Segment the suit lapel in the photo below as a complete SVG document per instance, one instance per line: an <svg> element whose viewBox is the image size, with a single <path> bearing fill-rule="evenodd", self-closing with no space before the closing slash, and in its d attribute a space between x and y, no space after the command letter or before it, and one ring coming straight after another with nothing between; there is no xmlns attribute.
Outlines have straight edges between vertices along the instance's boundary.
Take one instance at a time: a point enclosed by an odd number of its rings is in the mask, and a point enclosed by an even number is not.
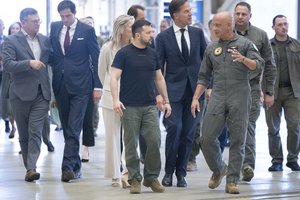
<svg viewBox="0 0 300 200"><path fill-rule="evenodd" d="M183 57L177 41L174 30L174 27L173 26L167 30L169 30L169 33L168 33L170 37L170 44L177 44L175 46L178 55L183 61L184 63L185 61L184 57Z"/></svg>
<svg viewBox="0 0 300 200"><path fill-rule="evenodd" d="M23 46L26 50L30 56L30 57L34 59L34 55L27 41L26 36L21 32L23 31L19 31L18 34L18 40L21 46Z"/></svg>
<svg viewBox="0 0 300 200"><path fill-rule="evenodd" d="M194 42L195 35L194 34L195 32L190 28L192 27L188 26L188 30L190 42L190 44L189 57L188 61L190 60L193 50L196 49L196 45L200 45L201 44L196 44L196 42Z"/></svg>
<svg viewBox="0 0 300 200"><path fill-rule="evenodd" d="M56 29L54 33L54 42L56 42L56 44L54 44L58 47L55 49L59 49L60 53L63 54L62 48L60 42L60 34L63 27L63 23L61 21L59 24L58 22Z"/></svg>
<svg viewBox="0 0 300 200"><path fill-rule="evenodd" d="M39 43L41 52L41 56L40 59L43 63L45 59L43 56L47 55L45 56L49 55L46 53L47 51L44 41L43 37L39 34L37 36Z"/></svg>
<svg viewBox="0 0 300 200"><path fill-rule="evenodd" d="M68 52L70 52L71 51L73 46L74 46L74 44L77 40L79 34L78 30L82 29L80 28L81 24L80 20L79 22L78 20L75 30L71 43L70 48Z"/></svg>

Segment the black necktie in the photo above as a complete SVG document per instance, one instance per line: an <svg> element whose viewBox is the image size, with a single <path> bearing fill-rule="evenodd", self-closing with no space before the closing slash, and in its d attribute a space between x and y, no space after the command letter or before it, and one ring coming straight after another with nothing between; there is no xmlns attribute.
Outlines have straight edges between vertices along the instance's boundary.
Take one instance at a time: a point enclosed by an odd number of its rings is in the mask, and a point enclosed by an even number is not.
<svg viewBox="0 0 300 200"><path fill-rule="evenodd" d="M70 27L67 27L67 29L64 42L64 48L65 54L66 54L70 47L70 37L69 33Z"/></svg>
<svg viewBox="0 0 300 200"><path fill-rule="evenodd" d="M185 41L184 33L185 29L182 28L181 30L180 28L181 34L182 32L181 39L182 55L184 58L186 63L188 60L189 56L189 52L186 40Z"/></svg>

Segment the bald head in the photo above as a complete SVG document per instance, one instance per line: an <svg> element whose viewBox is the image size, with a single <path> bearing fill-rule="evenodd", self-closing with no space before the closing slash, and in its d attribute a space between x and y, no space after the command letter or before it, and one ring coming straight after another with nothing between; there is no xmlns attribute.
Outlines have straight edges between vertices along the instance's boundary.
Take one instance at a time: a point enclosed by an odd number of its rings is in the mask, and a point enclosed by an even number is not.
<svg viewBox="0 0 300 200"><path fill-rule="evenodd" d="M217 36L221 39L226 40L232 38L234 34L233 31L233 18L230 12L224 11L225 12L220 12L216 14L213 18L212 22L213 26L213 30Z"/></svg>

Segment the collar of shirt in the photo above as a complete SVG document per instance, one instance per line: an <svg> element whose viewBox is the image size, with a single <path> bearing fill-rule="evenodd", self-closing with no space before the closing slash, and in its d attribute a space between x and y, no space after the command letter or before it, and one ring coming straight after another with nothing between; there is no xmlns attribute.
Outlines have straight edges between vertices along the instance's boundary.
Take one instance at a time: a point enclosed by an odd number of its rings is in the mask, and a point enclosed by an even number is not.
<svg viewBox="0 0 300 200"><path fill-rule="evenodd" d="M173 27L174 31L178 46L179 46L180 51L182 51L181 42L181 33L180 29L182 29L174 24L176 23L173 23ZM184 26L186 27L182 27L187 31L184 32L184 36L186 40L189 51L190 51L190 38L188 32L188 26Z"/></svg>
<svg viewBox="0 0 300 200"><path fill-rule="evenodd" d="M70 27L70 31L74 31L77 25L78 21L78 19L75 19L75 20L71 26ZM64 29L66 33L67 30L67 26L63 25L63 29Z"/></svg>
<svg viewBox="0 0 300 200"><path fill-rule="evenodd" d="M60 33L60 43L63 53L65 53L64 50L64 42L67 30L67 26L63 25L62 29ZM78 19L74 19L76 20L72 23L74 24L71 24L69 31L70 41L70 43L72 43L73 35L74 37L76 27L78 22Z"/></svg>
<svg viewBox="0 0 300 200"><path fill-rule="evenodd" d="M239 35L243 36L248 35L249 30L251 25L250 21L247 28L244 32L244 34L241 32L235 29L234 28L234 32L238 34Z"/></svg>
<svg viewBox="0 0 300 200"><path fill-rule="evenodd" d="M175 34L178 32L180 32L180 29L182 28L178 27L174 22L173 25L173 26ZM184 31L188 33L188 26L184 26L186 27L182 27L187 31Z"/></svg>
<svg viewBox="0 0 300 200"><path fill-rule="evenodd" d="M21 29L22 33L24 34L26 38L33 40L33 39L37 38L37 34L33 37L35 38L31 38L29 34L22 28Z"/></svg>

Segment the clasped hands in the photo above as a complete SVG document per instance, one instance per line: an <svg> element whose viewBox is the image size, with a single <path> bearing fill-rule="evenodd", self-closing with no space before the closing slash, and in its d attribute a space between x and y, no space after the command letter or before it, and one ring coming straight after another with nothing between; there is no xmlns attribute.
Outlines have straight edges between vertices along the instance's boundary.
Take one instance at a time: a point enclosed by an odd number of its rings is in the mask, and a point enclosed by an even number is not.
<svg viewBox="0 0 300 200"><path fill-rule="evenodd" d="M38 70L44 67L46 67L46 65L42 62L39 60L30 60L30 67L36 70Z"/></svg>

